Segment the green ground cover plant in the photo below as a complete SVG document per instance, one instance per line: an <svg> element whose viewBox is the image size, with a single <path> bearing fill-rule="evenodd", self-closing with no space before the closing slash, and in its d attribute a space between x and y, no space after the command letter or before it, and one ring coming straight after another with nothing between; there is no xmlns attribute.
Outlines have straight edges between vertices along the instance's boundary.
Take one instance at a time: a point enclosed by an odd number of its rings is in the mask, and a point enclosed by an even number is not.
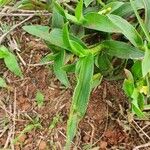
<svg viewBox="0 0 150 150"><path fill-rule="evenodd" d="M53 61L53 66L54 74L67 89L71 86L68 78L68 74L71 73L75 74L76 80L76 84L72 98L70 113L67 126L67 136L66 149L70 149L72 140L74 139L77 129L79 123L85 115L89 101L89 98L93 88L94 88L100 84L102 79L113 80L124 79L123 88L129 100L130 105L130 109L135 116L139 118L145 118L149 117L148 111L150 108L149 100L150 92L150 35L149 33L150 29L150 11L149 7L150 3L149 0L132 0L128 1L110 0L103 2L100 0L83 0L72 2L68 5L64 2L56 1L45 1L44 2L38 1L38 6L43 6L42 9L46 9L52 13L49 24L47 26L33 25L24 26L23 29L27 32L42 39L49 48L51 52L41 60L41 63L46 62ZM24 0L17 3L17 7L22 8L33 8L34 3ZM0 59L4 51L0 51ZM18 76L22 75L18 68ZM6 64L8 68L12 71L10 67ZM2 57L4 60L8 57ZM130 21L129 18L133 18ZM115 62L118 62L116 66ZM0 81L4 84L2 80Z"/></svg>

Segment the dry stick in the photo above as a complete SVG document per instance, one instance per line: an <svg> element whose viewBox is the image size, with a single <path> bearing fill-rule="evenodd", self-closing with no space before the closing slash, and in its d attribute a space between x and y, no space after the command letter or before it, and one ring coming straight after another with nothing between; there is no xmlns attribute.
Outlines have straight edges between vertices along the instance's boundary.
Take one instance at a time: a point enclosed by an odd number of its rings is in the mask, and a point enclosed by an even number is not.
<svg viewBox="0 0 150 150"><path fill-rule="evenodd" d="M150 138L140 126L133 120L134 124L140 129L139 133L141 131L150 141Z"/></svg>
<svg viewBox="0 0 150 150"><path fill-rule="evenodd" d="M4 146L4 150L5 149L7 148L10 141L11 137L13 133L12 128L11 128L8 134L8 136Z"/></svg>
<svg viewBox="0 0 150 150"><path fill-rule="evenodd" d="M14 150L15 150L14 146L13 141L15 137L15 133L16 121L16 113L17 115L16 110L16 102L17 96L16 95L17 91L16 93L16 87L14 90L14 100L13 113L13 126L12 130L13 130L11 141L11 149Z"/></svg>
<svg viewBox="0 0 150 150"><path fill-rule="evenodd" d="M150 141L149 143L143 144L135 147L133 150L139 150L141 148L149 147L150 145Z"/></svg>
<svg viewBox="0 0 150 150"><path fill-rule="evenodd" d="M6 126L5 126L3 130L0 131L1 132L0 137L1 138L7 130L8 129L8 125Z"/></svg>
<svg viewBox="0 0 150 150"><path fill-rule="evenodd" d="M12 134L13 130L12 132L12 126L9 127L10 131L9 130L8 134L4 147L5 150L7 148L11 139L11 137L13 133ZM9 109L10 107L10 113L12 113L12 108L10 104Z"/></svg>
<svg viewBox="0 0 150 150"><path fill-rule="evenodd" d="M19 53L16 51L16 53L18 57L24 66L26 66L26 63Z"/></svg>
<svg viewBox="0 0 150 150"><path fill-rule="evenodd" d="M32 15L30 16L21 22L13 26L10 30L3 34L0 38L0 46L1 44L9 33L13 31L13 30L21 25L33 17L35 15Z"/></svg>
<svg viewBox="0 0 150 150"><path fill-rule="evenodd" d="M90 141L91 146L93 144L93 140L95 132L95 128L93 124L89 121L89 120L88 118L88 123L91 127L92 131L91 130Z"/></svg>
<svg viewBox="0 0 150 150"><path fill-rule="evenodd" d="M45 62L47 63L43 63L31 64L26 64L30 67L36 67L40 66L53 64L53 62Z"/></svg>
<svg viewBox="0 0 150 150"><path fill-rule="evenodd" d="M3 16L8 17L19 17L17 16L23 17L27 17L32 15L35 16L41 16L39 15L45 16L49 16L52 14L48 13L42 13L36 12L38 13L34 12L32 13L8 13L10 14L6 13L0 13L0 17L5 17Z"/></svg>
<svg viewBox="0 0 150 150"><path fill-rule="evenodd" d="M58 129L56 130L65 138L67 138L65 134ZM73 142L71 140L71 143L79 149L82 150L82 149Z"/></svg>
<svg viewBox="0 0 150 150"><path fill-rule="evenodd" d="M28 73L30 68L29 64L31 64L32 59L34 52L35 51L31 50L30 57L29 56L28 66L26 72L27 73Z"/></svg>

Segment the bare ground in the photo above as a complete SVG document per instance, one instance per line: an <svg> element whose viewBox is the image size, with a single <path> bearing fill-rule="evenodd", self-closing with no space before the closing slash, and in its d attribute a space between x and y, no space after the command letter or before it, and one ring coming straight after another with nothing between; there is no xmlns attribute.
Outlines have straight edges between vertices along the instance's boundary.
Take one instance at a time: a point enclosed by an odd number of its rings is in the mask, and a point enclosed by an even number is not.
<svg viewBox="0 0 150 150"><path fill-rule="evenodd" d="M19 54L23 60L19 60L24 76L23 80L16 77L5 68L3 62L0 62L0 73L6 80L9 86L9 89L0 89L0 148L8 148L18 150L59 150L64 148L66 137L66 125L71 101L71 97L73 92L73 88L67 89L61 86L53 74L51 67L47 66L32 66L32 64L38 64L42 56L48 53L49 51L45 45L38 39L22 34L22 31L18 30L13 33L13 38L20 43L19 48L21 51ZM89 106L85 117L81 122L78 129L77 135L72 144L73 149L86 150L133 150L136 146L148 143L150 140L150 125L149 121L143 120L144 121L134 120L129 110L127 99L124 95L121 85L122 81L106 81L104 80L100 86L94 90L91 96ZM41 108L37 107L35 100L37 90L39 90L45 95L44 104ZM20 135L27 127L29 128L26 133ZM31 66L23 65L23 61L27 64ZM148 150L149 148L147 147L142 149Z"/></svg>

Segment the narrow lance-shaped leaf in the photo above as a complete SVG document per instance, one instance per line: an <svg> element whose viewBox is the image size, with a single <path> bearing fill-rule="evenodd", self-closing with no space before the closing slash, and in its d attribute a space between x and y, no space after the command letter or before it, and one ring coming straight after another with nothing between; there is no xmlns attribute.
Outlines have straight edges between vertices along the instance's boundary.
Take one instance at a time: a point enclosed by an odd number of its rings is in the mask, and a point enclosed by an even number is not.
<svg viewBox="0 0 150 150"><path fill-rule="evenodd" d="M83 26L88 28L100 31L112 33L121 33L125 35L128 39L134 46L139 47L143 46L143 42L141 37L136 30L132 25L122 18L118 16L110 14L106 16L105 15L101 15L97 13L89 13L84 16L86 20L83 24Z"/></svg>
<svg viewBox="0 0 150 150"><path fill-rule="evenodd" d="M146 45L145 48L145 54L144 58L142 62L142 71L143 77L147 75L146 74L150 72L150 50Z"/></svg>
<svg viewBox="0 0 150 150"><path fill-rule="evenodd" d="M14 55L10 53L9 56L5 57L4 60L5 63L8 69L14 73L16 75L20 77L22 77L23 76L21 70L19 66L16 58L15 55Z"/></svg>
<svg viewBox="0 0 150 150"><path fill-rule="evenodd" d="M133 10L131 6L130 2L125 2L124 4L117 9L112 12L112 14L114 14L122 17L125 16L130 16L128 15L133 14L134 11ZM135 0L134 3L134 4L137 9L137 10L145 8L144 7L143 0Z"/></svg>
<svg viewBox="0 0 150 150"><path fill-rule="evenodd" d="M17 59L14 54L13 54L10 52L9 51L5 46L0 46L0 58L3 58L5 63L6 67L16 75L20 77L22 77L23 76L21 70L17 61Z"/></svg>
<svg viewBox="0 0 150 150"><path fill-rule="evenodd" d="M135 8L134 1L132 0L130 0L131 5L134 11L134 13L142 30L145 35L145 36L148 42L149 41L150 43L150 36L148 30L146 26L143 22L143 21L138 12L136 6Z"/></svg>
<svg viewBox="0 0 150 150"><path fill-rule="evenodd" d="M55 57L54 62L54 64L53 69L54 67L54 72L56 76L60 81L60 82L66 86L67 88L70 84L68 80L68 78L66 72L61 68L64 66L65 52L62 48L60 52L57 53L59 54Z"/></svg>
<svg viewBox="0 0 150 150"><path fill-rule="evenodd" d="M80 0L77 5L76 9L75 10L75 15L78 21L81 21L83 18L83 0Z"/></svg>
<svg viewBox="0 0 150 150"><path fill-rule="evenodd" d="M120 33L120 29L114 24L113 25L112 21L110 21L108 17L104 15L101 15L97 13L93 12L87 14L83 17L87 20L83 23L83 26L87 28L96 30L100 31L114 33L112 32L119 33Z"/></svg>
<svg viewBox="0 0 150 150"><path fill-rule="evenodd" d="M71 142L73 139L76 133L76 130L79 122L83 117L85 114L89 100L90 93L91 91L92 81L94 66L94 56L90 54L83 58L80 58L80 62L79 60L80 65L76 65L81 67L77 69L79 73L77 76L77 83L76 87L74 91L72 103L71 110L67 126L67 145L66 145L68 149L69 149Z"/></svg>
<svg viewBox="0 0 150 150"><path fill-rule="evenodd" d="M52 28L62 28L64 24L64 17L60 14L59 14L55 8L54 6L53 10L52 21Z"/></svg>
<svg viewBox="0 0 150 150"><path fill-rule="evenodd" d="M86 55L86 53L84 49L81 44L77 43L75 40L71 40L69 34L68 27L68 23L66 23L63 28L63 41L68 48L68 50L69 48L71 52L76 55L82 57Z"/></svg>
<svg viewBox="0 0 150 150"><path fill-rule="evenodd" d="M141 109L140 108L138 101L139 99L139 94L138 90L135 88L131 97L133 98L131 99L133 99L131 103L132 103L132 111L139 117L144 117L145 116ZM144 100L142 99L140 99L140 100Z"/></svg>
<svg viewBox="0 0 150 150"><path fill-rule="evenodd" d="M42 39L51 43L51 44L67 50L70 51L70 49L66 43L64 43L63 35L63 31L60 29L53 29L49 34L49 28L48 26L44 26L36 25L34 26L24 26L23 29L29 33L38 37ZM75 41L84 48L87 48L85 44L79 39L71 35L69 35L70 39Z"/></svg>
<svg viewBox="0 0 150 150"><path fill-rule="evenodd" d="M115 56L119 58L126 59L143 59L144 55L144 52L140 50L139 49L129 45L123 42L116 41L112 40L107 40L102 43L102 44L105 49L105 52L112 56Z"/></svg>
<svg viewBox="0 0 150 150"><path fill-rule="evenodd" d="M36 99L35 97L36 101L36 102L38 106L39 107L43 106L44 102L44 96L41 91L38 90L36 94Z"/></svg>
<svg viewBox="0 0 150 150"><path fill-rule="evenodd" d="M150 0L143 0L143 2L145 9L145 22L146 26L150 32Z"/></svg>
<svg viewBox="0 0 150 150"><path fill-rule="evenodd" d="M0 46L0 59L2 59L9 55L8 53L8 49L4 46Z"/></svg>
<svg viewBox="0 0 150 150"><path fill-rule="evenodd" d="M134 46L139 47L143 46L143 41L141 37L134 27L128 22L124 19L116 15L109 14L108 17L112 22L114 24L120 29L121 33L125 35L128 39Z"/></svg>

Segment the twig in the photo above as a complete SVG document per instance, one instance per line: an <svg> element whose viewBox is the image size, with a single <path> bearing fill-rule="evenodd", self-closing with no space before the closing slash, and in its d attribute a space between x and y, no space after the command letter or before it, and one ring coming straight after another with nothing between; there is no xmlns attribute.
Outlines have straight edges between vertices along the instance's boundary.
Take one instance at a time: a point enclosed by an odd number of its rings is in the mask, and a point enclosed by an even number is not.
<svg viewBox="0 0 150 150"><path fill-rule="evenodd" d="M30 67L36 67L40 66L53 64L53 62L45 62L47 63L43 63L31 64L26 64Z"/></svg>
<svg viewBox="0 0 150 150"><path fill-rule="evenodd" d="M65 138L67 138L65 134L59 130L56 130ZM75 143L71 141L71 143L75 146L77 145ZM79 146L78 148L81 150L81 148Z"/></svg>
<svg viewBox="0 0 150 150"><path fill-rule="evenodd" d="M12 127L9 128L11 128L8 134L8 136L4 146L4 150L5 149L7 148L11 138L13 131L12 132Z"/></svg>
<svg viewBox="0 0 150 150"><path fill-rule="evenodd" d="M24 66L26 66L26 63L18 52L16 50L16 53L18 57Z"/></svg>
<svg viewBox="0 0 150 150"><path fill-rule="evenodd" d="M32 15L30 16L24 20L17 24L13 26L10 30L3 34L0 38L0 44L1 44L9 33L13 31L13 30L21 25L33 17L35 15Z"/></svg>
<svg viewBox="0 0 150 150"><path fill-rule="evenodd" d="M11 132L13 132L12 127L10 124L9 129L9 130L7 138L5 143L4 148L5 150L8 146L10 141L11 141L11 137L13 133ZM11 105L9 105L10 111L10 113L12 113L12 109ZM10 117L9 119L11 119Z"/></svg>
<svg viewBox="0 0 150 150"><path fill-rule="evenodd" d="M91 130L90 142L91 146L93 144L93 140L95 132L95 128L93 124L91 123L90 122L88 118L88 123L91 127L92 131Z"/></svg>
<svg viewBox="0 0 150 150"><path fill-rule="evenodd" d="M46 13L42 12L44 13L40 12L42 13L38 12L34 12L32 13L0 13L0 17L5 17L3 16L8 17L27 17L32 15L35 16L41 16L39 15L45 16L49 16L52 14L48 13Z"/></svg>
<svg viewBox="0 0 150 150"><path fill-rule="evenodd" d="M141 131L150 141L150 138L140 126L133 120L133 123L140 129L139 133Z"/></svg>
<svg viewBox="0 0 150 150"><path fill-rule="evenodd" d="M12 131L11 145L11 149L14 150L15 150L14 146L13 141L15 137L15 133L16 121L16 113L17 115L16 110L16 100L17 96L16 95L16 87L14 90L14 100L13 113L13 117L12 122L13 120L13 128L12 129L13 133Z"/></svg>
<svg viewBox="0 0 150 150"><path fill-rule="evenodd" d="M143 144L135 147L133 150L139 150L140 148L149 147L150 145L150 141L149 143Z"/></svg>

